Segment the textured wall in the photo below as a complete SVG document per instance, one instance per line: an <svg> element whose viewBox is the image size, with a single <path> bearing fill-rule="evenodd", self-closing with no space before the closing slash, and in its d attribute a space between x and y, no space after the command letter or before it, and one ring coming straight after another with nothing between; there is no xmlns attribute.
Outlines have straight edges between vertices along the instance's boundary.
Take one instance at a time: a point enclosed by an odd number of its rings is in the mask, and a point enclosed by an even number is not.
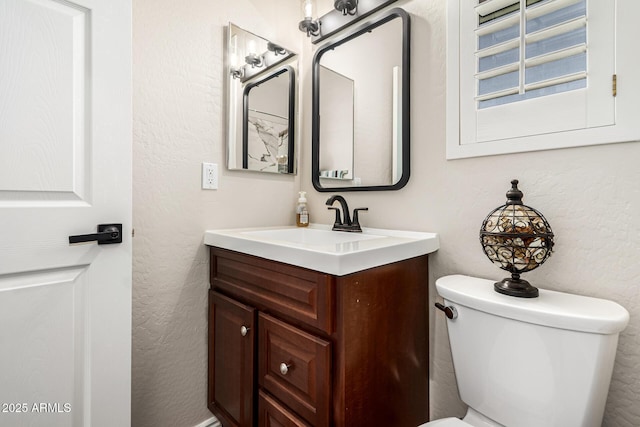
<svg viewBox="0 0 640 427"><path fill-rule="evenodd" d="M301 43L297 29L298 7L291 7L291 0L232 0L134 0L134 48L133 52L134 76L134 241L132 408L132 426L191 427L212 416L206 407L206 388L208 257L201 240L206 229L293 223L298 184L297 177L271 176L261 179L255 174L225 171L225 134L223 100L224 90L223 69L224 27L230 21L293 49ZM220 189L215 191L200 190L202 161L215 162L220 165Z"/></svg>
<svg viewBox="0 0 640 427"><path fill-rule="evenodd" d="M459 273L494 279L502 278L505 272L494 267L484 255L478 241L478 231L485 216L494 208L503 203L512 178L520 178L525 203L538 209L546 215L557 237L554 255L540 269L527 274L526 278L540 287L610 299L622 304L631 314L630 324L622 334L604 421L605 426L627 427L640 426L640 307L640 235L636 220L640 212L640 143L629 143L449 161L445 160L445 59L446 1L411 0L396 3L412 13L412 72L411 76L412 140L412 174L408 186L397 192L345 193L351 207L368 206L369 210L360 220L366 226L440 232L441 248L431 259L431 299L435 294L434 279L449 274ZM444 318L432 312L431 333L431 417L462 416L466 408L458 399ZM309 191L310 210L317 222L332 223L332 214L323 206L328 194ZM310 190L310 146L304 146L301 186ZM310 80L306 81L302 110L306 132L310 132Z"/></svg>
<svg viewBox="0 0 640 427"><path fill-rule="evenodd" d="M292 212L298 189L307 190L313 222L332 223L332 217L323 204L329 194L313 192L310 180L311 45L297 30L298 0L183 0L134 0L134 216L133 387L133 426L192 426L210 416L205 405L207 274L208 262L202 238L205 229L257 225L293 224ZM397 3L412 13L412 178L402 191L346 194L351 206L368 206L371 210L361 217L365 226L433 231L441 234L441 248L431 259L431 298L435 298L434 278L455 272L493 279L504 276L483 255L476 235L487 212L501 204L511 178L519 178L527 203L545 213L557 236L556 252L545 265L526 277L540 287L612 299L624 305L631 313L631 323L622 335L604 425L620 427L640 426L640 290L640 237L635 220L640 212L640 167L640 143L631 143L449 161L445 160L445 1L402 0ZM289 46L303 47L301 111L302 161L299 177L262 176L221 170L219 191L200 191L200 163L207 160L224 164L223 57L223 26L230 21ZM431 332L431 405L433 417L464 414L464 405L458 400L444 320L432 313ZM266 25L267 20L278 23L276 27Z"/></svg>

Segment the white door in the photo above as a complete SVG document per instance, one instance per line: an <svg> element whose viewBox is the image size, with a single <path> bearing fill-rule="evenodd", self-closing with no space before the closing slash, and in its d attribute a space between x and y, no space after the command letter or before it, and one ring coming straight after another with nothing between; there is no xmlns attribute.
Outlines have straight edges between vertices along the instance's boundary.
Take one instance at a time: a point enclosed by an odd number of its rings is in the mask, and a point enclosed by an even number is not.
<svg viewBox="0 0 640 427"><path fill-rule="evenodd" d="M131 0L0 0L0 426L62 426L125 427L130 425L131 298ZM95 233L98 224L123 223L122 244L69 244L69 235Z"/></svg>

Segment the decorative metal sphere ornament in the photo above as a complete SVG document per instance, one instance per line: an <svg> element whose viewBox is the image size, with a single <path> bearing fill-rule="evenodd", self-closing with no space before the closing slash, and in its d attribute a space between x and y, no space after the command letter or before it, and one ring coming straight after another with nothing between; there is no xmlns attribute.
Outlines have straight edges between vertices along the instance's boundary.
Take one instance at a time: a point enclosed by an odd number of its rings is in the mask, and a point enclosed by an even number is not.
<svg viewBox="0 0 640 427"><path fill-rule="evenodd" d="M512 188L506 193L507 202L490 213L483 222L480 231L480 239L484 252L491 261L502 269L512 273L510 277L494 284L495 291L504 294L517 297L533 298L538 296L538 289L525 280L520 278L520 274L533 270L545 262L552 252L554 235L549 224L541 213L535 209L522 204L523 193L517 188L518 180L511 180Z"/></svg>

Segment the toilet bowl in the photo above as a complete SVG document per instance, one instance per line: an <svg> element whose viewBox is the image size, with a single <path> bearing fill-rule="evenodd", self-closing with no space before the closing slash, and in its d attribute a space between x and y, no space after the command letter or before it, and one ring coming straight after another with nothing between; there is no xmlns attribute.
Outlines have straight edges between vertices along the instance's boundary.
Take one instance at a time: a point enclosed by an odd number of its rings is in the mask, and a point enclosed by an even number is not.
<svg viewBox="0 0 640 427"><path fill-rule="evenodd" d="M465 416L463 419L452 417L436 420L423 424L418 427L505 427L487 418L476 412L473 408L469 407Z"/></svg>
<svg viewBox="0 0 640 427"><path fill-rule="evenodd" d="M471 425L457 418L447 418L443 419L437 420L424 424L418 427L470 427Z"/></svg>
<svg viewBox="0 0 640 427"><path fill-rule="evenodd" d="M424 424L418 427L470 427L471 425L457 418L447 418L443 419L437 420Z"/></svg>
<svg viewBox="0 0 640 427"><path fill-rule="evenodd" d="M601 427L616 352L619 333L627 326L629 313L616 302L541 289L538 298L516 298L497 293L493 289L494 281L456 275L436 280L437 291L454 315L446 321L457 383L462 401L469 406L464 419L446 418L429 422L418 427L565 427L570 426Z"/></svg>

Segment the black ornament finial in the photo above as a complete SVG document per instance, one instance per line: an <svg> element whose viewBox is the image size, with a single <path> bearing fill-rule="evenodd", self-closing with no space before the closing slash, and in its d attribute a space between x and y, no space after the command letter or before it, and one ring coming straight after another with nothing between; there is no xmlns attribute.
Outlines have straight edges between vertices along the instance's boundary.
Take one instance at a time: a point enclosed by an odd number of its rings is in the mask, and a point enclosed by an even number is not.
<svg viewBox="0 0 640 427"><path fill-rule="evenodd" d="M511 180L512 188L506 192L507 200L506 205L523 205L522 199L524 194L517 188L519 181L516 179Z"/></svg>

